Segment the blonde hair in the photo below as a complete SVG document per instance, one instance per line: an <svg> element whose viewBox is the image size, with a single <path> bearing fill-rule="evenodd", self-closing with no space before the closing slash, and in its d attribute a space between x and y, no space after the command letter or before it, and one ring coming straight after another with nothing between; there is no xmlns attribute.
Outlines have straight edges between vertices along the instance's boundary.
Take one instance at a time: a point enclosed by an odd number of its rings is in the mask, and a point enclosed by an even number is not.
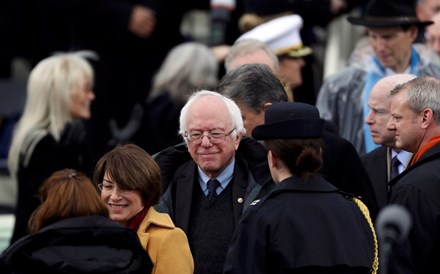
<svg viewBox="0 0 440 274"><path fill-rule="evenodd" d="M40 61L32 70L28 78L26 101L23 113L14 130L13 137L8 157L8 165L11 175L16 176L20 159L20 155L24 155L23 162L24 166L27 165L35 147L40 140L49 133L58 141L65 125L73 120L70 111L71 96L85 80L89 81L91 85L93 84L94 74L92 67L85 58L88 57L96 57L95 53L88 51L78 51L80 52L62 53L57 53Z"/></svg>

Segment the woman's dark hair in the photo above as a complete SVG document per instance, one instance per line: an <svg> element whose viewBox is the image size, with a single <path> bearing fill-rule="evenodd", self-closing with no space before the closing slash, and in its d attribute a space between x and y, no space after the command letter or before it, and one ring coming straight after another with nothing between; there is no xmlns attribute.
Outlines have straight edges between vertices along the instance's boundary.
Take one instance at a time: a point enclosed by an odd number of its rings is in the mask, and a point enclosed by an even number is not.
<svg viewBox="0 0 440 274"><path fill-rule="evenodd" d="M161 195L161 183L160 168L150 154L135 144L126 144L114 148L114 149L106 153L98 162L95 168L94 175L94 183L97 185L103 182L104 175L106 170L110 176L121 188L138 190L141 194L145 207L149 207L158 203Z"/></svg>
<svg viewBox="0 0 440 274"><path fill-rule="evenodd" d="M268 150L272 151L272 154L276 156L281 160L291 173L300 177L303 177L316 172L321 168L323 162L321 154L323 141L319 138L315 139L280 139L266 140L265 143Z"/></svg>

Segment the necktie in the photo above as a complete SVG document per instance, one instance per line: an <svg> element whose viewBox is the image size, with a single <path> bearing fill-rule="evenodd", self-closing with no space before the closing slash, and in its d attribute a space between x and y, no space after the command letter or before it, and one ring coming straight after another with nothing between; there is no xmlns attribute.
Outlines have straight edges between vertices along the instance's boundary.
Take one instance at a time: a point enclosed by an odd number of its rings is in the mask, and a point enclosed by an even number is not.
<svg viewBox="0 0 440 274"><path fill-rule="evenodd" d="M217 195L216 189L220 186L220 182L218 180L214 179L210 179L207 184L208 188L208 194L207 196L208 200L213 200Z"/></svg>
<svg viewBox="0 0 440 274"><path fill-rule="evenodd" d="M398 160L397 156L394 156L391 161L391 167L390 176L390 180L397 176L399 173L398 166L399 168L400 163L399 158Z"/></svg>

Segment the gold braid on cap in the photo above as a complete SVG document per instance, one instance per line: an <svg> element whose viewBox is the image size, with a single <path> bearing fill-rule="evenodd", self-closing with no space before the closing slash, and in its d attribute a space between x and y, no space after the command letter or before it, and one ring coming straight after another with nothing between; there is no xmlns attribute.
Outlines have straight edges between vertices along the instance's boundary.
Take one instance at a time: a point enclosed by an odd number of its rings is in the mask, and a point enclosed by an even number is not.
<svg viewBox="0 0 440 274"><path fill-rule="evenodd" d="M372 232L374 244L374 258L372 267L371 272L373 274L377 274L378 272L379 265L378 248L378 242L376 233L367 207L361 200L355 197L351 197L353 201L357 204L363 214L369 225Z"/></svg>
<svg viewBox="0 0 440 274"><path fill-rule="evenodd" d="M286 54L292 51L297 51L303 48L303 44L301 43L297 43L297 44L282 48L281 48L274 50L274 53L277 55L281 55Z"/></svg>

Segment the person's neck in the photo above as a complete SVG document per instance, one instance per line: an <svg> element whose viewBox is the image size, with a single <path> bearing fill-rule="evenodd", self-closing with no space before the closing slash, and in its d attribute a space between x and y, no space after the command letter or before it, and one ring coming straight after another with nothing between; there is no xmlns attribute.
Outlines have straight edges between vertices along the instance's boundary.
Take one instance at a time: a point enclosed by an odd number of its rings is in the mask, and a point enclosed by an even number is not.
<svg viewBox="0 0 440 274"><path fill-rule="evenodd" d="M292 175L289 171L285 170L277 170L277 173L273 178L276 183L276 184L280 184L279 183L287 178L292 177Z"/></svg>
<svg viewBox="0 0 440 274"><path fill-rule="evenodd" d="M396 64L396 66L392 68L388 68L390 69L396 74L406 73L408 71L411 64L411 50L409 54L406 58L405 61L400 63Z"/></svg>

